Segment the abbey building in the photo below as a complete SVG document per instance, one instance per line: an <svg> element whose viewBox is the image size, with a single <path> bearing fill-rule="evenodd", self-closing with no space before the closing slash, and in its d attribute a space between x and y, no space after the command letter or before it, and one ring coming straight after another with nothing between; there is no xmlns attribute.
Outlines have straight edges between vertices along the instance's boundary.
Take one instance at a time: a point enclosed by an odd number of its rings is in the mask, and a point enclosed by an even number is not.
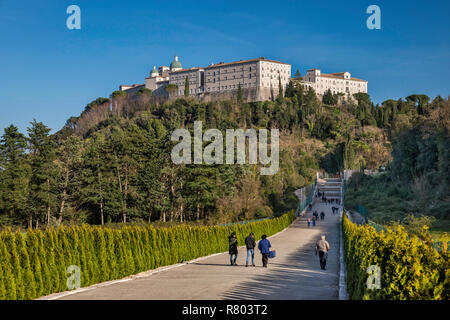
<svg viewBox="0 0 450 320"><path fill-rule="evenodd" d="M169 67L165 66L158 67L154 66L149 75L145 80L145 84L121 85L119 89L133 95L142 88L150 89L154 98L169 98L185 96L185 85L188 80L188 96L196 97L205 101L229 99L234 98L240 89L243 101L262 101L275 99L279 95L280 84L284 92L289 81L299 79L291 77L291 65L283 62L267 59L263 57L247 60L242 60L230 62L221 62L204 67L184 68L176 55ZM349 77L350 73L346 72L330 74L321 74L319 69L311 69L301 81L302 86L313 88L319 96L329 89L334 93L339 92L350 95L357 92L367 92L367 81Z"/></svg>

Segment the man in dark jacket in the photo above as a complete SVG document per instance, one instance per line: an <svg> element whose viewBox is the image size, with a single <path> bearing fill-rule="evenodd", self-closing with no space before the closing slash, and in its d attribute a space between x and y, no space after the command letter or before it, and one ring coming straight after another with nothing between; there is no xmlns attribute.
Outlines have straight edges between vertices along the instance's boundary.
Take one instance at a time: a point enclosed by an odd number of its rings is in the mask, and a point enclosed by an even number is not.
<svg viewBox="0 0 450 320"><path fill-rule="evenodd" d="M235 234L234 232L228 237L229 241L229 245L230 263L232 265L237 265L236 261L238 253L238 242ZM234 255L234 260L233 258Z"/></svg>
<svg viewBox="0 0 450 320"><path fill-rule="evenodd" d="M266 235L264 235L262 236L262 240L260 240L258 244L258 248L260 251L262 255L262 259L263 267L267 267L268 259L270 251L271 245L270 241L267 239Z"/></svg>
<svg viewBox="0 0 450 320"><path fill-rule="evenodd" d="M254 238L254 234L253 233L249 233L251 234L247 237L246 236L245 242L247 250L246 267L248 267L249 259L249 258L251 254L252 264L254 266L255 266L254 259L254 249L256 246L256 242Z"/></svg>

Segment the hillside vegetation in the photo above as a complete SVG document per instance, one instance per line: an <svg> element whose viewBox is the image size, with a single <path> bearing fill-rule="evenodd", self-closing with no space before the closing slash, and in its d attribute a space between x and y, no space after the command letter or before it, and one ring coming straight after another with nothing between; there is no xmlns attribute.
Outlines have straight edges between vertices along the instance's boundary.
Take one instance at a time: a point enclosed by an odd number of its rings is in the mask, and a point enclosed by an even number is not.
<svg viewBox="0 0 450 320"><path fill-rule="evenodd" d="M152 99L151 92L142 91L134 99L119 91L113 92L109 98L98 98L87 105L80 116L70 118L62 129L55 134L44 124L35 120L31 121L27 137L13 125L5 129L0 141L0 226L37 228L62 225L155 222L172 223L176 222L210 224L277 216L299 204L292 191L314 182L315 172L321 170L334 173L345 168L353 169L376 168L391 161L391 144L402 137L403 132L415 128L423 119L431 117L433 110L448 109L448 100L438 97L431 102L421 96L410 96L405 100L387 101L381 106L374 106L367 94L356 94L353 100L338 102L343 98L327 94L321 102L313 90L306 91L297 84L291 83L282 97L274 101L243 103L239 97L234 101L221 101L206 103L187 98L161 103ZM280 168L277 174L270 176L260 176L258 165L174 165L169 156L174 143L170 141L171 133L178 128L186 128L192 131L194 121L203 121L203 129L216 128L223 131L234 128L276 128L280 130Z"/></svg>
<svg viewBox="0 0 450 320"><path fill-rule="evenodd" d="M408 231L416 234L420 233L422 225L433 227L432 230L450 231L450 106L448 100L436 99L425 112L423 116L416 117L402 116L403 130L396 129L391 132L393 139L392 160L384 173L376 176L355 175L350 179L346 193L346 206L355 208L356 204L363 205L368 211L370 219L382 224L394 225L401 224L405 226Z"/></svg>

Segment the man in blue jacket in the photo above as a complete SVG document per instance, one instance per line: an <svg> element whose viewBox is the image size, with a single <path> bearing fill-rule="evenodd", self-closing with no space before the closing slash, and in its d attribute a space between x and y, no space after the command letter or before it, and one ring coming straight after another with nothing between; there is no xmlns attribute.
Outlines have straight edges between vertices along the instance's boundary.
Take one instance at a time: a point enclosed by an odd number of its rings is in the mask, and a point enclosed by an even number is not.
<svg viewBox="0 0 450 320"><path fill-rule="evenodd" d="M258 248L260 251L262 255L262 259L263 267L265 267L267 268L268 259L270 251L271 245L270 241L267 239L266 235L263 235L262 237L262 241L261 239L258 244Z"/></svg>

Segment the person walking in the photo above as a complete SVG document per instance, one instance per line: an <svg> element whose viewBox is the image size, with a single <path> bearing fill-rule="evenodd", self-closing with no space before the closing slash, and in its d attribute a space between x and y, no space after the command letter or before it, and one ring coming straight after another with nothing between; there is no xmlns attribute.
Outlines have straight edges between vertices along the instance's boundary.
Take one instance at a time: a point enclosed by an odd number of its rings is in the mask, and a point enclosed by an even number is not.
<svg viewBox="0 0 450 320"><path fill-rule="evenodd" d="M263 267L267 268L268 259L270 251L271 245L270 241L268 240L266 235L263 235L262 238L263 239L259 241L258 245L258 249L260 250L262 257L262 261Z"/></svg>
<svg viewBox="0 0 450 320"><path fill-rule="evenodd" d="M254 238L254 234L252 233L251 233L245 238L245 242L247 250L246 267L248 267L249 259L250 255L251 256L252 264L255 268L254 257L254 249L256 246L256 242Z"/></svg>
<svg viewBox="0 0 450 320"><path fill-rule="evenodd" d="M236 263L238 252L238 242L236 236L236 235L233 231L229 237L228 236L229 242L230 265L235 265L236 267L237 263ZM234 260L233 258L234 256Z"/></svg>
<svg viewBox="0 0 450 320"><path fill-rule="evenodd" d="M316 222L317 218L315 214L312 219L312 224L314 228L316 226Z"/></svg>
<svg viewBox="0 0 450 320"><path fill-rule="evenodd" d="M310 227L311 223L311 219L309 216L307 219L307 226Z"/></svg>
<svg viewBox="0 0 450 320"><path fill-rule="evenodd" d="M323 210L320 214L320 219L323 220L324 220L325 216L325 212L324 214Z"/></svg>
<svg viewBox="0 0 450 320"><path fill-rule="evenodd" d="M316 244L315 252L316 256L319 254L319 258L320 264L322 270L326 270L326 264L328 252L330 248L330 247L329 243L325 240L325 235L322 235L321 238Z"/></svg>
<svg viewBox="0 0 450 320"><path fill-rule="evenodd" d="M315 216L317 220L318 217L318 212L316 211L314 211L313 214L314 218Z"/></svg>

